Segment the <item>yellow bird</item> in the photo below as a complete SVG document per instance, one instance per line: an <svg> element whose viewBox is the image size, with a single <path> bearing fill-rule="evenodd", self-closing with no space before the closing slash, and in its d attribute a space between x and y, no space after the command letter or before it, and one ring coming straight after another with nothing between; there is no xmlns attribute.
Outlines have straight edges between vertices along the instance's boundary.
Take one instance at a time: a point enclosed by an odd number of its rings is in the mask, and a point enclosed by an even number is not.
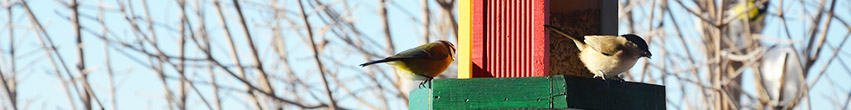
<svg viewBox="0 0 851 110"><path fill-rule="evenodd" d="M396 67L399 75L406 79L415 80L425 80L419 84L420 86L431 81L435 77L441 74L454 60L456 50L453 44L444 40L441 40L422 45L415 48L409 49L389 57L379 60L370 61L359 65L362 67L378 63L386 63L392 66Z"/></svg>
<svg viewBox="0 0 851 110"><path fill-rule="evenodd" d="M745 3L739 3L734 6L732 10L728 12L731 15L736 15L740 13L744 13L742 15L736 16L740 19L746 19L751 21L749 22L759 22L763 21L765 16L767 13L767 9L770 2L769 1L765 1L765 3L760 6L756 6L756 8L751 10L747 10L751 7L753 7L757 3L760 1L754 0L747 0L743 2Z"/></svg>

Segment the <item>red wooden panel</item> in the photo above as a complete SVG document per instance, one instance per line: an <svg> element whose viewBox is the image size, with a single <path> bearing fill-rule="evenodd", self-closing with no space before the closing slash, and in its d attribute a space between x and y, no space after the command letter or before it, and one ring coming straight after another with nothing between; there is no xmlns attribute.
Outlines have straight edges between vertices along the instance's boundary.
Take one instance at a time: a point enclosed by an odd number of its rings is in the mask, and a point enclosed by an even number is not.
<svg viewBox="0 0 851 110"><path fill-rule="evenodd" d="M472 77L521 77L544 76L548 75L548 39L542 26L546 23L548 14L547 7L548 0L473 0L472 5L472 29L472 51L473 73Z"/></svg>
<svg viewBox="0 0 851 110"><path fill-rule="evenodd" d="M484 15L483 10L484 0L472 0L471 5L471 16L472 14L471 21L471 47L472 51L471 55L472 67L472 73L471 77L490 77L488 76L480 76L483 75L491 75L483 69L485 63L485 56L483 56L484 46L484 37L483 22L485 18L482 16Z"/></svg>
<svg viewBox="0 0 851 110"><path fill-rule="evenodd" d="M537 36L533 40L532 46L533 58L532 62L536 65L533 69L533 74L540 76L544 76L549 75L549 37L545 30L543 26L544 24L548 24L549 18L549 0L535 0L532 5L533 5L533 12L532 25L533 36Z"/></svg>

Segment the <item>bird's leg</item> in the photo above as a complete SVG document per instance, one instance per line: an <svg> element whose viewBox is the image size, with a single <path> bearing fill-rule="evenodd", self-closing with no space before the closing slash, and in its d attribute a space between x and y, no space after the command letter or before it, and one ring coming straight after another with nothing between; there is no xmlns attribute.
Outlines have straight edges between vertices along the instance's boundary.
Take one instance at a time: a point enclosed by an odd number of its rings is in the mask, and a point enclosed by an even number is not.
<svg viewBox="0 0 851 110"><path fill-rule="evenodd" d="M423 84L430 83L430 81L435 77L425 76L427 75L416 74L424 78L426 79L420 83L419 86L420 87L424 87L425 85ZM429 88L431 88L431 84L429 84Z"/></svg>
<svg viewBox="0 0 851 110"><path fill-rule="evenodd" d="M604 80L606 80L606 78L605 73L599 70L598 71L599 75L595 75L595 77L600 77Z"/></svg>
<svg viewBox="0 0 851 110"><path fill-rule="evenodd" d="M429 88L431 88L431 84L430 83L433 78L428 78L426 79L419 84L420 87L425 87L425 84L429 83Z"/></svg>
<svg viewBox="0 0 851 110"><path fill-rule="evenodd" d="M626 83L624 79L618 76L616 76L612 78L614 80L620 82L622 88L623 87L624 87Z"/></svg>
<svg viewBox="0 0 851 110"><path fill-rule="evenodd" d="M626 81L622 78L615 76L617 77L610 78L617 81L625 82L623 81Z"/></svg>
<svg viewBox="0 0 851 110"><path fill-rule="evenodd" d="M601 74L593 74L595 75L591 78L595 78L602 77L601 73L602 74L603 73L599 71L597 72Z"/></svg>
<svg viewBox="0 0 851 110"><path fill-rule="evenodd" d="M424 86L426 86L422 84L425 84L426 81L427 83L428 79L427 79L422 82L420 82L420 86L418 87L422 88Z"/></svg>
<svg viewBox="0 0 851 110"><path fill-rule="evenodd" d="M432 86L431 82L433 78L430 78L425 81L428 85L429 87L427 88L431 89L432 87Z"/></svg>

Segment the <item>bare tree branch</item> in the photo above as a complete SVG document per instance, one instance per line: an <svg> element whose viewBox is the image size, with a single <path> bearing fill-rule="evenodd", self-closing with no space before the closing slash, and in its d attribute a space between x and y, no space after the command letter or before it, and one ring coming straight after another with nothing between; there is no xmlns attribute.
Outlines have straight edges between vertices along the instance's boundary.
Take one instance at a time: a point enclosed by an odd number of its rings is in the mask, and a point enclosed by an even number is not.
<svg viewBox="0 0 851 110"><path fill-rule="evenodd" d="M313 57L321 74L320 74L323 80L323 83L325 88L325 92L329 100L330 105L331 105L329 109L334 110L338 108L335 101L327 80L325 70L319 57L319 53L317 49L317 45L315 44L314 37L310 23L309 21L308 23L308 17L305 11L304 4L303 6L302 0L298 0L299 5L301 12L301 17L304 21L309 38L310 44L312 49Z"/></svg>

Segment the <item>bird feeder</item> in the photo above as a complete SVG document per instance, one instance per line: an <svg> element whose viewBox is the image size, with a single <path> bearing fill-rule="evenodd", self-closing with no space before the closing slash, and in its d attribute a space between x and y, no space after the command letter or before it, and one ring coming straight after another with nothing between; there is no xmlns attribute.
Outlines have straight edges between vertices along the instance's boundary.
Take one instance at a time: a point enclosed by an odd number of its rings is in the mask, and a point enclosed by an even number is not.
<svg viewBox="0 0 851 110"><path fill-rule="evenodd" d="M561 37L550 37L549 33L543 26L544 24L557 25L569 28L567 31L580 35L603 34L617 34L617 5L615 0L570 0L552 0L465 0L466 4L459 4L459 38L458 77L463 78L488 77L523 77L546 76L556 74L578 73L586 71L560 67L568 66L566 62L571 61L578 62L578 59L570 59L572 56L564 56L571 51L577 51L569 39Z"/></svg>
<svg viewBox="0 0 851 110"><path fill-rule="evenodd" d="M613 35L617 33L617 0L459 0L458 25L458 79L437 79L428 84L428 88L419 88L412 91L408 106L412 109L567 109L571 108L588 109L665 109L665 97L664 86L632 82L604 81L599 79L585 78L590 74L580 63L578 67L576 62L580 62L575 56L576 48L568 38L550 36L549 32L542 26L546 24L560 26L572 36L597 35ZM563 68L569 66L581 68Z"/></svg>

